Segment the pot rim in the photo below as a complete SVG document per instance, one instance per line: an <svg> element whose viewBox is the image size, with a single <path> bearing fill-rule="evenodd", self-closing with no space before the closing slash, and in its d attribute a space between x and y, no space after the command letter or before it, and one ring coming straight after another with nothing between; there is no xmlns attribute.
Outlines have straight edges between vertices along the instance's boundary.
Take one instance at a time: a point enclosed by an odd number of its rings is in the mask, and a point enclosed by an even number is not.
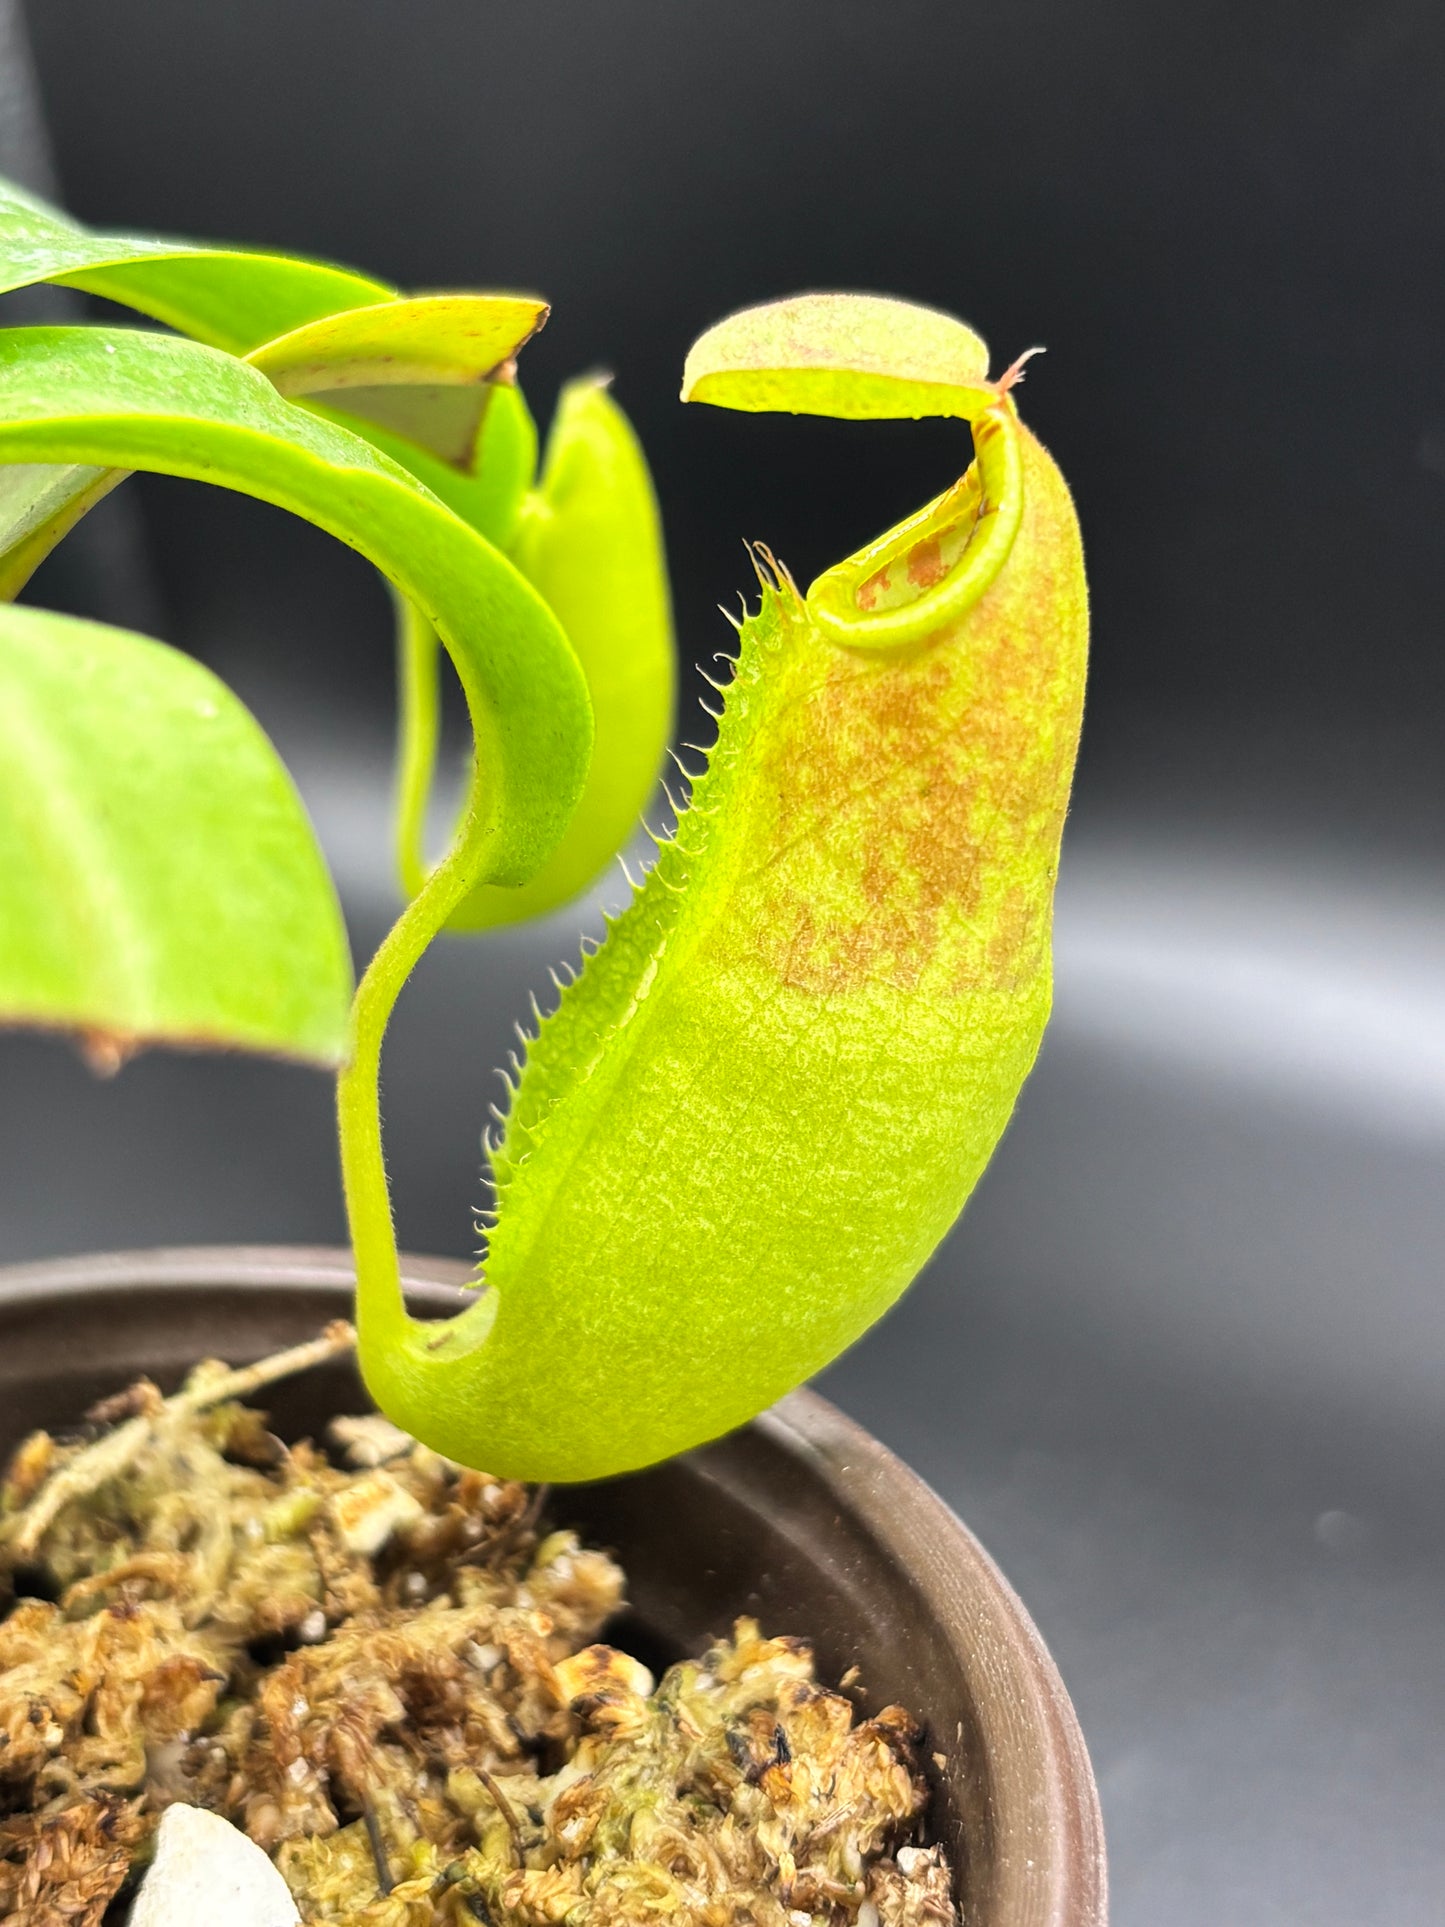
<svg viewBox="0 0 1445 1927"><path fill-rule="evenodd" d="M797 1389L751 1424L795 1460L806 1464L915 1588L931 1622L970 1660L976 1691L977 1727L986 1759L1027 1758L1029 1773L989 1773L995 1837L1007 1847L998 1868L998 1920L1012 1927L1103 1927L1108 1915L1105 1845L1096 1784L1079 1722L1055 1664L1026 1609L989 1554L933 1489L891 1451L817 1393ZM16 1311L142 1287L151 1292L232 1291L238 1286L282 1295L300 1286L350 1292L355 1285L351 1251L341 1247L236 1244L153 1248L63 1257L0 1267L0 1320ZM470 1300L470 1268L464 1261L406 1256L402 1260L403 1285L416 1309L444 1315Z"/></svg>

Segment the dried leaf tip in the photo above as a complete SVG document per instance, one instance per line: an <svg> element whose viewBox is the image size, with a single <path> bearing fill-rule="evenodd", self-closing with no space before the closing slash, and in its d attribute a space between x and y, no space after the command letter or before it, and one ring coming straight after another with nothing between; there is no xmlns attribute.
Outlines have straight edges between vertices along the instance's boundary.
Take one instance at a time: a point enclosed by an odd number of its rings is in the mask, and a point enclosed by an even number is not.
<svg viewBox="0 0 1445 1927"><path fill-rule="evenodd" d="M1035 357L1046 352L1045 345L1037 344L1023 351L997 379L994 386L1000 399L1024 380L1028 363Z"/></svg>

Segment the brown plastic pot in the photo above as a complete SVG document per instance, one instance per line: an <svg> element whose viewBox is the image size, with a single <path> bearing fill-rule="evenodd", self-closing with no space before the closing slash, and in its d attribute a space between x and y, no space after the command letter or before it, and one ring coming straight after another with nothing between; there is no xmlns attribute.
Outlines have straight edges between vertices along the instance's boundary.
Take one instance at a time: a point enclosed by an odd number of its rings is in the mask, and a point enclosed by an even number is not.
<svg viewBox="0 0 1445 1927"><path fill-rule="evenodd" d="M629 1577L632 1616L618 1636L653 1660L700 1648L742 1612L758 1616L766 1631L806 1633L816 1644L821 1672L834 1680L856 1664L865 1708L898 1701L927 1723L926 1756L938 1755L933 1822L959 1867L965 1927L1102 1927L1107 1915L1104 1845L1095 1785L1078 1722L1056 1669L1024 1608L978 1542L906 1466L822 1399L799 1391L740 1433L645 1473L556 1493L554 1515L619 1554ZM72 1423L91 1401L143 1371L168 1388L202 1355L242 1363L300 1341L346 1310L353 1281L349 1253L320 1249L221 1247L126 1253L0 1269L0 1451L32 1428ZM350 1365L334 1365L270 1389L266 1399L277 1427L293 1436L318 1432L333 1413L356 1408L363 1395ZM456 1263L407 1260L408 1291L420 1313L453 1310L466 1272Z"/></svg>

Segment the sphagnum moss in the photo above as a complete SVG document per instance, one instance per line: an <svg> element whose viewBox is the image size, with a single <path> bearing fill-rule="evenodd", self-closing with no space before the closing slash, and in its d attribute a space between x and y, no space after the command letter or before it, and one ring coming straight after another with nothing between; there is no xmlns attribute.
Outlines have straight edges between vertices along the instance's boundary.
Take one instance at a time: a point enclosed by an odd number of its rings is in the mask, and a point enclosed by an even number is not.
<svg viewBox="0 0 1445 1927"><path fill-rule="evenodd" d="M596 1640L623 1600L624 1576L612 1558L540 1523L540 1494L450 1463L375 1416L335 1421L332 1458L307 1443L286 1446L242 1397L349 1342L343 1327L314 1344L238 1374L208 1362L168 1401L145 1381L94 1410L77 1441L35 1433L12 1456L0 1498L0 1916L19 1927L95 1927L120 1919L148 1862L160 1812L179 1799L223 1814L273 1855L306 1921L373 1927L622 1927L665 1919L714 1927L950 1927L953 1881L939 1849L917 1844L926 1800L911 1717L896 1706L859 1723L849 1699L820 1685L802 1639L764 1637L753 1621L655 1683L640 1662Z"/></svg>

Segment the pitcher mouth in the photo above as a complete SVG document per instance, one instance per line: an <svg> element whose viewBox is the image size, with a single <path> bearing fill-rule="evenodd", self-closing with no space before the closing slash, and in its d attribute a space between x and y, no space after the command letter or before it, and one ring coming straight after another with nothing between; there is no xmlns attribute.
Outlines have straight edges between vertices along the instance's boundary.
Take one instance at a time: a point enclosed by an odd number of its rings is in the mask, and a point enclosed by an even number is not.
<svg viewBox="0 0 1445 1927"><path fill-rule="evenodd" d="M1018 415L1005 391L970 422L976 457L960 480L914 515L817 578L807 591L807 611L818 628L838 645L859 650L900 650L941 639L981 598L1006 564L1022 519L1024 483Z"/></svg>

